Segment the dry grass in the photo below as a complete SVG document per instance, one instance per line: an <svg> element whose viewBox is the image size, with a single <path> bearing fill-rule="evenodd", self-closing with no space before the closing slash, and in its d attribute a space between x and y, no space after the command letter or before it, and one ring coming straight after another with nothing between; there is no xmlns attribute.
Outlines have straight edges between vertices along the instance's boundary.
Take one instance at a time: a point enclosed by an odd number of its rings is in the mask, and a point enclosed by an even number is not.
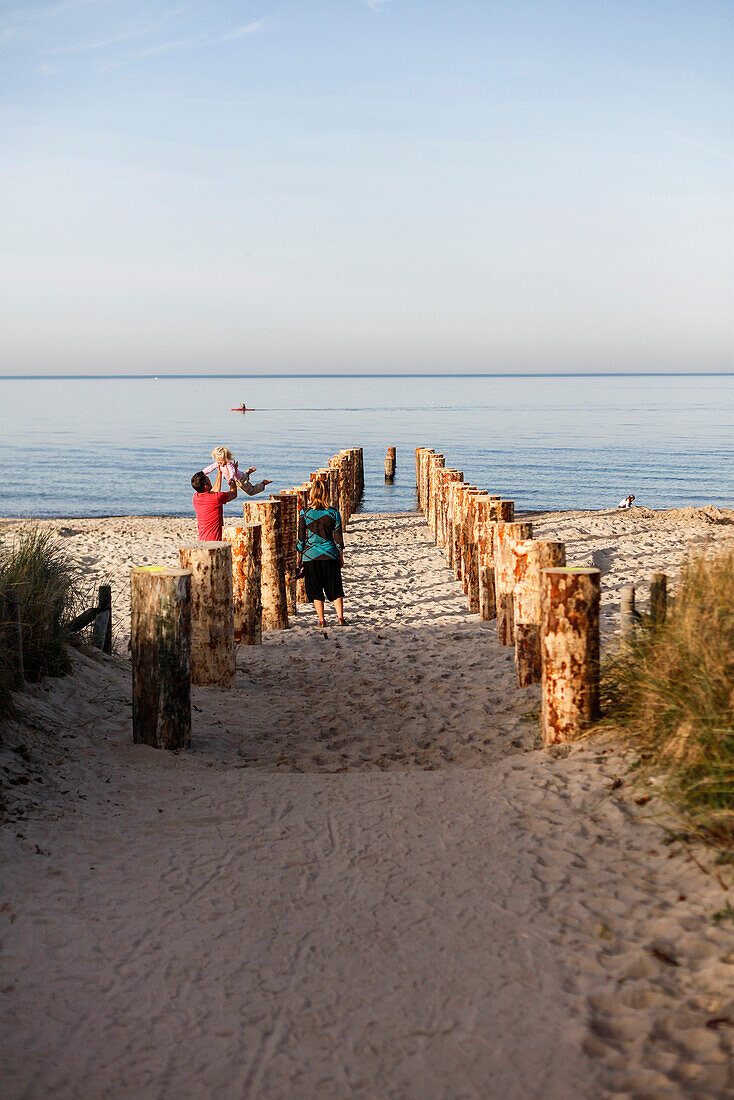
<svg viewBox="0 0 734 1100"><path fill-rule="evenodd" d="M682 810L690 829L719 843L734 844L734 553L711 560L705 556L691 558L684 566L679 594L669 611L665 624L656 626L644 621L604 668L602 683L604 723L622 732L639 749L641 767L664 776L666 795Z"/></svg>
<svg viewBox="0 0 734 1100"><path fill-rule="evenodd" d="M78 569L72 565L51 533L30 524L11 543L0 551L0 592L15 589L19 593L23 634L23 656L26 679L37 680L46 675L60 675L68 670L68 658L66 648L69 638L68 623L79 606L83 583ZM6 624L0 623L0 710L8 710L10 696L8 679L10 632Z"/></svg>

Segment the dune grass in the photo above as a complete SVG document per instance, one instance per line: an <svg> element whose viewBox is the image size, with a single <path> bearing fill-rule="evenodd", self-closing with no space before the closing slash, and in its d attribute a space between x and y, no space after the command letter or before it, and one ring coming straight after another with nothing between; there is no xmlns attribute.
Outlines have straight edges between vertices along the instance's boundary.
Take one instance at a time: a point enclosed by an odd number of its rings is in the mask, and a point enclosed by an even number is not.
<svg viewBox="0 0 734 1100"><path fill-rule="evenodd" d="M30 524L8 545L0 549L0 593L14 588L19 594L23 635L23 657L26 680L37 680L46 675L61 675L68 670L67 644L70 638L68 624L79 604L83 586L79 571L69 560L51 532ZM10 633L4 624L0 629L0 708L8 710L10 693L8 677Z"/></svg>
<svg viewBox="0 0 734 1100"><path fill-rule="evenodd" d="M690 830L716 843L734 846L734 551L714 559L704 555L691 558L684 565L679 592L662 626L643 621L632 636L608 662L602 673L603 724L622 732L639 750L641 767L662 777L666 796L680 809Z"/></svg>

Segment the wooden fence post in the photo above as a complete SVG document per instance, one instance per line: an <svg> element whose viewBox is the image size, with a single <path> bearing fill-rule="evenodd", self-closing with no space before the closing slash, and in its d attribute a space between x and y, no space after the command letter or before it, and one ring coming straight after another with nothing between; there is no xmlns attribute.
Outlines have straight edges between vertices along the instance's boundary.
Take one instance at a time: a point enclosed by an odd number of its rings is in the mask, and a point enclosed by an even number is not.
<svg viewBox="0 0 734 1100"><path fill-rule="evenodd" d="M223 529L223 540L231 543L232 553L234 640L238 643L249 645L262 644L261 557L261 526L257 523L256 524L227 525Z"/></svg>
<svg viewBox="0 0 734 1100"><path fill-rule="evenodd" d="M516 542L532 538L532 523L526 522L498 522L493 527L493 549L495 569L496 613L498 639L501 645L513 646L515 642L514 625L514 591L516 580L513 547Z"/></svg>
<svg viewBox="0 0 734 1100"><path fill-rule="evenodd" d="M652 624L656 626L662 626L665 621L667 612L667 575L658 571L654 576L650 586L650 616Z"/></svg>
<svg viewBox="0 0 734 1100"><path fill-rule="evenodd" d="M544 745L561 743L579 735L599 715L599 633L600 569L568 568L545 569L542 574L541 592L542 709L541 718Z"/></svg>
<svg viewBox="0 0 734 1100"><path fill-rule="evenodd" d="M24 675L22 614L19 585L10 585L0 595L0 615L9 642L10 672L9 683L11 691L19 691L23 689L25 676Z"/></svg>
<svg viewBox="0 0 734 1100"><path fill-rule="evenodd" d="M627 638L632 634L637 618L635 607L635 585L628 585L622 587L620 591L620 633L623 638Z"/></svg>
<svg viewBox="0 0 734 1100"><path fill-rule="evenodd" d="M394 479L396 467L396 463L394 454L391 454L389 449L385 459L385 481L390 482ZM393 452L394 448L392 448Z"/></svg>
<svg viewBox="0 0 734 1100"><path fill-rule="evenodd" d="M112 629L111 616L112 612L111 591L111 585L100 585L98 591L98 612L94 622L92 633L92 644L107 654L112 654Z"/></svg>
<svg viewBox="0 0 734 1100"><path fill-rule="evenodd" d="M565 542L529 539L516 542L513 547L515 562L514 616L515 652L518 687L526 687L541 680L541 655L540 632L541 608L541 574L544 569L566 566Z"/></svg>
<svg viewBox="0 0 734 1100"><path fill-rule="evenodd" d="M199 541L178 547L180 567L189 571L192 575L190 592L191 614L191 680L196 685L234 687L235 668L232 553L229 542Z"/></svg>
<svg viewBox="0 0 734 1100"><path fill-rule="evenodd" d="M191 739L190 658L191 574L186 570L152 566L131 569L131 629L133 720L133 741L164 749L188 748Z"/></svg>
<svg viewBox="0 0 734 1100"><path fill-rule="evenodd" d="M261 571L262 625L263 631L287 629L289 625L286 593L282 533L282 503L278 500L258 501L250 500L243 504L243 515L246 522L260 524L262 528L261 539Z"/></svg>

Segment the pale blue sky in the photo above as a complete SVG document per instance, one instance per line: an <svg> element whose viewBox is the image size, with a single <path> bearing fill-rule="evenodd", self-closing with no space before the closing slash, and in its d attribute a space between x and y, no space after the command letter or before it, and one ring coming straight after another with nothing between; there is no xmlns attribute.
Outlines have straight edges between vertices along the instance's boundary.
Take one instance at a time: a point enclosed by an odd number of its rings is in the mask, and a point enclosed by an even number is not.
<svg viewBox="0 0 734 1100"><path fill-rule="evenodd" d="M0 373L401 371L734 370L734 4L719 2L423 0L228 0L25 0L0 3L0 213L1 279Z"/></svg>

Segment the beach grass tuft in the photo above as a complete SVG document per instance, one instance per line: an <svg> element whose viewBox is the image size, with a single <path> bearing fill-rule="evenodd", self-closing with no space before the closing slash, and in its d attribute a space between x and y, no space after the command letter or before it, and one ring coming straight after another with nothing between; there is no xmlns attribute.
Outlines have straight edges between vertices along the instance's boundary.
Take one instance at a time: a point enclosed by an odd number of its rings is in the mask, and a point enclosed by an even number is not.
<svg viewBox="0 0 734 1100"><path fill-rule="evenodd" d="M23 636L23 660L26 680L37 680L46 675L62 675L68 670L67 644L70 639L68 625L78 607L84 586L79 569L70 562L63 549L51 532L35 525L27 525L12 542L0 549L0 591L17 590L19 596ZM0 708L8 710L10 691L7 672L10 665L11 634L6 624L0 631Z"/></svg>
<svg viewBox="0 0 734 1100"><path fill-rule="evenodd" d="M646 775L654 771L663 781L663 793L682 811L688 827L700 836L720 844L734 844L734 551L715 558L700 555L689 558L684 564L679 593L669 608L665 623L656 625L645 618L602 669L603 724L623 733L639 751L639 767Z"/></svg>

